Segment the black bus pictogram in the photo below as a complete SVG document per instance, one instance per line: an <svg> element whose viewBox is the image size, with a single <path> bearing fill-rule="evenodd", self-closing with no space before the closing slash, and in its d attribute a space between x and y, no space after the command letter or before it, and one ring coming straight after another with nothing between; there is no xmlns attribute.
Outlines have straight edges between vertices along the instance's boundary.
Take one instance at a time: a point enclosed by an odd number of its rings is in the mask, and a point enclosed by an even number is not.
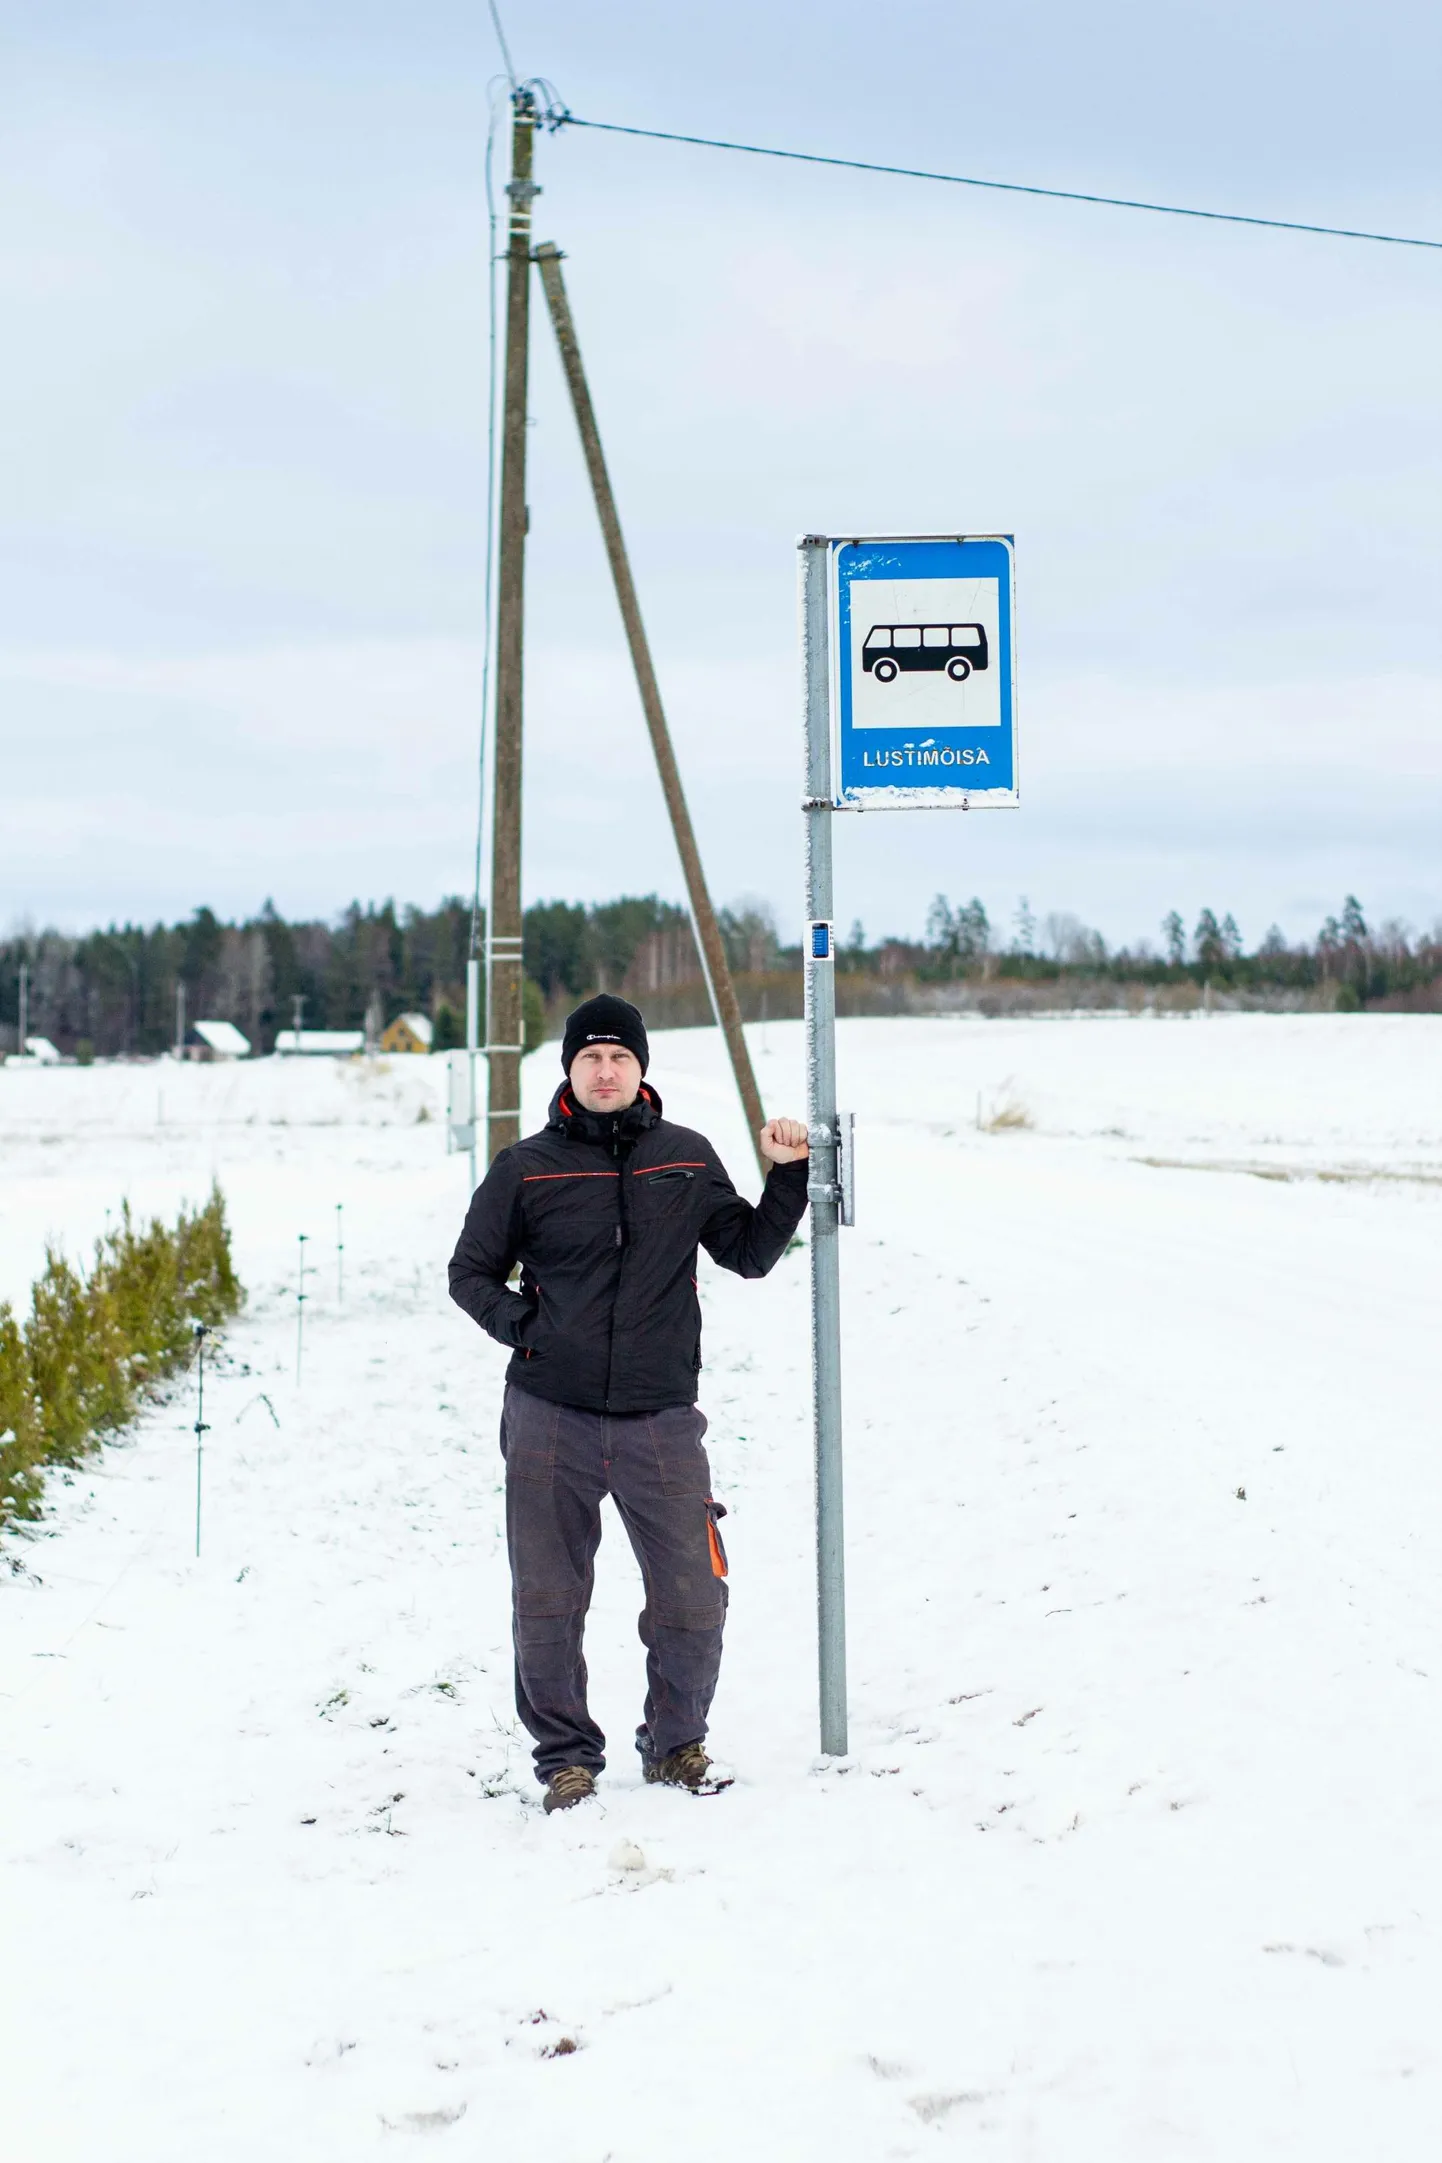
<svg viewBox="0 0 1442 2163"><path fill-rule="evenodd" d="M872 673L878 682L892 682L901 671L944 671L952 681L963 682L974 672L988 668L988 645L984 627L978 623L872 626L863 646L863 669Z"/></svg>

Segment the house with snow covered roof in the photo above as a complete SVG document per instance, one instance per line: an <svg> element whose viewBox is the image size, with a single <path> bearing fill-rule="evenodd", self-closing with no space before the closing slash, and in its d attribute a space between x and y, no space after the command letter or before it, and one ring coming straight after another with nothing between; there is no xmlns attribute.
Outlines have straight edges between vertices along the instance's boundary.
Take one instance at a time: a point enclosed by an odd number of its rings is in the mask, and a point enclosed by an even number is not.
<svg viewBox="0 0 1442 2163"><path fill-rule="evenodd" d="M226 1060L250 1056L251 1042L233 1023L225 1020L200 1020L194 1023L187 1039L187 1049L191 1057L202 1059Z"/></svg>
<svg viewBox="0 0 1442 2163"><path fill-rule="evenodd" d="M427 1054L432 1050L433 1026L430 1018L420 1013L412 1012L401 1015L386 1028L380 1038L380 1051L390 1054Z"/></svg>

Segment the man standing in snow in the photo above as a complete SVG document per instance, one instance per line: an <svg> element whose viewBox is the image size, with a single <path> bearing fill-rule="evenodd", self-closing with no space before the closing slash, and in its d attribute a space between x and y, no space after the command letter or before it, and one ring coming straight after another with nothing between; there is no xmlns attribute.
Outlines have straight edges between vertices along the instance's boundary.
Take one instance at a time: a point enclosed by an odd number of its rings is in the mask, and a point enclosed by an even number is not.
<svg viewBox="0 0 1442 2163"><path fill-rule="evenodd" d="M639 1562L646 1591L639 1632L647 1650L648 1693L637 1741L645 1778L708 1794L725 1785L703 1748L721 1654L727 1572L703 1439L707 1423L697 1408L701 1320L696 1288L697 1245L741 1277L765 1276L785 1249L806 1208L807 1128L796 1120L771 1119L759 1139L771 1167L758 1205L741 1200L708 1140L663 1118L660 1096L644 1080L650 1054L642 1015L628 1001L602 994L568 1017L561 1054L566 1077L551 1103L546 1129L499 1153L473 1199L449 1269L451 1297L511 1354L502 1419L518 1712L531 1737L548 1813L588 1798L604 1765L604 1736L587 1712L583 1630L592 1591L602 1496L611 1493ZM519 1291L507 1282L519 1261Z"/></svg>

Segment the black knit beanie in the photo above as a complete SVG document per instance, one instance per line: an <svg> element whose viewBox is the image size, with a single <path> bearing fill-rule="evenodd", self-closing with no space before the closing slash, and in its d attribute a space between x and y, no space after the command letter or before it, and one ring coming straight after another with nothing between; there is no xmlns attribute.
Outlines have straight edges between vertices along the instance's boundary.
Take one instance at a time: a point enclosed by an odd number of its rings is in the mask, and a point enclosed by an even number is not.
<svg viewBox="0 0 1442 2163"><path fill-rule="evenodd" d="M639 1010L628 1002L612 994L600 994L583 1003L567 1019L562 1046L562 1063L567 1076L577 1054L588 1045L598 1043L618 1044L632 1052L639 1061L643 1075L649 1066L649 1047L644 1020Z"/></svg>

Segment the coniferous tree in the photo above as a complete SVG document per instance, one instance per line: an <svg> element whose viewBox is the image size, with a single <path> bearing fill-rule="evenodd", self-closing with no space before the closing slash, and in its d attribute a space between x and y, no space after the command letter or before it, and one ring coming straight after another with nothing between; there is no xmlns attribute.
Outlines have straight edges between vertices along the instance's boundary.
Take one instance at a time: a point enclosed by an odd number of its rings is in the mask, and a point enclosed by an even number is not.
<svg viewBox="0 0 1442 2163"><path fill-rule="evenodd" d="M1213 911L1205 907L1200 914L1194 934L1194 947L1197 963L1205 968L1220 966L1226 959L1226 950L1222 930Z"/></svg>
<svg viewBox="0 0 1442 2163"><path fill-rule="evenodd" d="M1185 961L1186 939L1184 923L1180 913L1174 909L1163 919L1161 928L1164 938L1168 963L1174 967L1181 967Z"/></svg>

